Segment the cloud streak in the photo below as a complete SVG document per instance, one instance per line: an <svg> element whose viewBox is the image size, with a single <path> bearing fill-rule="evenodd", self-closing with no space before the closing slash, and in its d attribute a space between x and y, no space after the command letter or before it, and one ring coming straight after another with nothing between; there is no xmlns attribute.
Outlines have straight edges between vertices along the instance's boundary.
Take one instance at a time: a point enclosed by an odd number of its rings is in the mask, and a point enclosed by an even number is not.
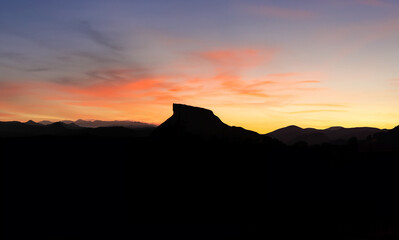
<svg viewBox="0 0 399 240"><path fill-rule="evenodd" d="M302 10L289 8L285 8L273 6L263 5L255 5L251 6L246 6L242 7L246 13L256 16L268 17L273 18L281 19L294 20L302 20L311 19L317 16L318 15L314 12L306 10Z"/></svg>
<svg viewBox="0 0 399 240"><path fill-rule="evenodd" d="M394 6L384 1L380 0L355 0L355 2L360 4L374 7L391 7Z"/></svg>
<svg viewBox="0 0 399 240"><path fill-rule="evenodd" d="M10 113L4 112L0 112L0 118L5 119L11 120L16 117L18 117L18 115Z"/></svg>
<svg viewBox="0 0 399 240"><path fill-rule="evenodd" d="M257 49L245 48L239 48L235 49L225 49L206 51L197 53L199 57L208 62L216 67L221 68L242 68L253 67L259 65L263 61L268 61L272 59L275 54L275 50L269 50L267 53L263 54Z"/></svg>
<svg viewBox="0 0 399 240"><path fill-rule="evenodd" d="M90 22L86 21L80 21L77 28L80 33L84 34L87 38L101 46L113 51L122 51L123 47L117 42L115 38L111 37L110 38L110 34L107 34L95 28Z"/></svg>
<svg viewBox="0 0 399 240"><path fill-rule="evenodd" d="M312 113L329 112L347 112L347 110L341 110L325 109L319 109L315 110L304 110L300 111L286 112L289 114L301 114Z"/></svg>

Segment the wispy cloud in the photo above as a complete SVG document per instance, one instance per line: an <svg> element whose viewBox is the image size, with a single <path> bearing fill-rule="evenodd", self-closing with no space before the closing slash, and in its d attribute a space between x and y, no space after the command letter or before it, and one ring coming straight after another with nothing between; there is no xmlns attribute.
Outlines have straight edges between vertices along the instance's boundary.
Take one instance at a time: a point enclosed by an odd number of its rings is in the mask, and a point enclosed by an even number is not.
<svg viewBox="0 0 399 240"><path fill-rule="evenodd" d="M74 57L76 57L81 58L87 60L92 63L95 64L107 65L108 64L121 64L124 62L123 61L120 56L118 56L111 54L103 54L95 52L85 51L77 51L70 54Z"/></svg>
<svg viewBox="0 0 399 240"><path fill-rule="evenodd" d="M4 119L8 119L11 120L16 117L18 116L18 115L10 113L4 112L0 112L0 118Z"/></svg>
<svg viewBox="0 0 399 240"><path fill-rule="evenodd" d="M376 7L392 7L393 5L382 0L353 0L357 3L364 5Z"/></svg>
<svg viewBox="0 0 399 240"><path fill-rule="evenodd" d="M53 70L51 68L43 67L35 67L33 68L26 69L27 72L41 72Z"/></svg>
<svg viewBox="0 0 399 240"><path fill-rule="evenodd" d="M310 113L327 112L347 112L347 110L342 110L326 109L319 109L315 110L306 110L300 111L286 112L289 114L303 114Z"/></svg>
<svg viewBox="0 0 399 240"><path fill-rule="evenodd" d="M293 110L284 113L291 114L301 114L329 112L338 112L336 113L343 112L348 112L348 106L344 104L326 103L298 103L294 104L290 104L289 108Z"/></svg>
<svg viewBox="0 0 399 240"><path fill-rule="evenodd" d="M346 105L342 104L338 104L322 103L303 103L301 104L294 104L292 105L297 106L314 107L328 107L339 108L343 108L347 107Z"/></svg>
<svg viewBox="0 0 399 240"><path fill-rule="evenodd" d="M347 8L347 7L360 6L368 7L378 9L394 10L398 8L399 6L398 4L394 3L396 1L382 0L329 0L328 2L337 6Z"/></svg>
<svg viewBox="0 0 399 240"><path fill-rule="evenodd" d="M194 54L199 60L203 60L210 65L215 69L220 72L224 72L232 70L236 72L266 64L270 62L274 58L278 52L278 49L274 48L263 49L247 48L235 47L237 48L227 48L211 50L199 52L195 52Z"/></svg>
<svg viewBox="0 0 399 240"><path fill-rule="evenodd" d="M276 97L266 92L264 86L272 83L272 81L264 80L244 79L242 76L246 71L253 68L264 67L268 65L274 58L278 52L278 50L274 48L259 49L257 48L234 48L217 49L195 53L199 60L203 61L207 64L210 65L214 72L213 76L201 80L212 84L215 92L221 92L235 94L238 96L243 96L259 98L269 98Z"/></svg>
<svg viewBox="0 0 399 240"><path fill-rule="evenodd" d="M327 43L331 46L335 46L337 48L331 59L325 65L335 65L343 59L355 53L364 49L370 44L392 38L396 35L399 29L399 18L395 17L381 20L370 20L357 22L334 28L331 28L320 31L318 39L325 44Z"/></svg>
<svg viewBox="0 0 399 240"><path fill-rule="evenodd" d="M87 38L96 43L99 45L114 51L120 51L124 50L120 43L113 37L111 37L111 35L104 32L95 27L94 26L94 25L87 21L80 21L77 28L79 32L83 33Z"/></svg>
<svg viewBox="0 0 399 240"><path fill-rule="evenodd" d="M206 51L198 53L198 55L213 64L218 65L222 67L230 67L252 66L257 64L260 60L259 51L255 49L222 49L220 50Z"/></svg>
<svg viewBox="0 0 399 240"><path fill-rule="evenodd" d="M246 13L251 14L257 16L261 16L281 19L296 20L301 20L314 18L314 17L318 15L316 13L312 11L299 9L285 8L273 6L263 5L249 5L245 6L241 6L241 7Z"/></svg>
<svg viewBox="0 0 399 240"><path fill-rule="evenodd" d="M392 86L396 88L397 87L399 87L399 78L393 78L395 79L390 79L389 81L391 85Z"/></svg>
<svg viewBox="0 0 399 240"><path fill-rule="evenodd" d="M16 63L20 63L26 60L27 58L27 56L25 54L17 52L11 51L3 51L1 52L0 53L0 59L5 60L16 62Z"/></svg>
<svg viewBox="0 0 399 240"><path fill-rule="evenodd" d="M320 81L318 80L299 80L301 81L296 81L296 83L302 83L300 84L307 83L320 83Z"/></svg>

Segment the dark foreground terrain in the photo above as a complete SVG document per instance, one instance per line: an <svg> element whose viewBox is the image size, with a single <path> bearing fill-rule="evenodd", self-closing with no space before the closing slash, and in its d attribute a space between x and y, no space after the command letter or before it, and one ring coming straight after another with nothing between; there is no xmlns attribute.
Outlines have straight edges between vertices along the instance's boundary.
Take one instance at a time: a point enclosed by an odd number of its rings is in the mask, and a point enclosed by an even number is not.
<svg viewBox="0 0 399 240"><path fill-rule="evenodd" d="M240 128L232 128L213 118L212 114L199 109L175 106L174 115L162 125L147 135L111 134L103 129L101 133L51 134L0 138L0 155L2 166L2 213L3 239L268 239L286 239L290 237L299 237L323 239L399 239L399 200L398 196L399 170L397 139L397 129L378 134L363 142L352 139L341 145L325 144L309 146L300 142L291 146L287 146L267 136L258 136L254 133ZM207 123L207 128L192 119L193 117Z"/></svg>

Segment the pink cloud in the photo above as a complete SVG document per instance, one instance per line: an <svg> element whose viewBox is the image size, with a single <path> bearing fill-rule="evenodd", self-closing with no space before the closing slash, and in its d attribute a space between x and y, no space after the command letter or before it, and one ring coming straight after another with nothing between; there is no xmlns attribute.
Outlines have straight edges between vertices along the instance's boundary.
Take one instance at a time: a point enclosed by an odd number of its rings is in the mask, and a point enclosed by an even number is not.
<svg viewBox="0 0 399 240"><path fill-rule="evenodd" d="M17 116L18 118L18 115L10 113L4 112L0 112L0 119L5 120L11 120L16 118Z"/></svg>
<svg viewBox="0 0 399 240"><path fill-rule="evenodd" d="M295 82L297 83L320 83L320 81L318 80L302 80L300 81Z"/></svg>
<svg viewBox="0 0 399 240"><path fill-rule="evenodd" d="M399 78L394 78L396 79L391 79L390 82L391 85L395 87L399 87Z"/></svg>
<svg viewBox="0 0 399 240"><path fill-rule="evenodd" d="M236 71L242 69L256 67L262 64L266 64L272 60L275 56L278 50L273 48L267 49L241 48L223 48L225 49L220 49L198 52L194 53L198 58L204 60L210 64L214 67L220 70L235 69Z"/></svg>
<svg viewBox="0 0 399 240"><path fill-rule="evenodd" d="M206 51L198 54L200 55L200 56L209 61L213 62L217 64L228 65L252 65L254 61L255 63L259 57L259 51L254 49L221 49L223 50Z"/></svg>
<svg viewBox="0 0 399 240"><path fill-rule="evenodd" d="M293 72L289 72L287 73L278 73L268 74L267 77L272 78L290 77L296 76L300 73Z"/></svg>

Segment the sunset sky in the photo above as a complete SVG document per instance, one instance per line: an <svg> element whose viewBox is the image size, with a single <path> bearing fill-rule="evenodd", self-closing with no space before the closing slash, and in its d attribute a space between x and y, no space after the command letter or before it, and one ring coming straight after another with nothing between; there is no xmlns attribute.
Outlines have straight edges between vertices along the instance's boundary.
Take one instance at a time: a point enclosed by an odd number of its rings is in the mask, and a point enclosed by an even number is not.
<svg viewBox="0 0 399 240"><path fill-rule="evenodd" d="M98 120L131 120L160 124L172 114L172 103L182 103L210 109L226 123L263 133L293 124L303 127L325 128L336 125L347 127L363 126L391 128L399 124L399 0L276 0L272 1L194 0L78 0L59 1L47 0L2 0L0 7L0 121L100 119Z"/></svg>

